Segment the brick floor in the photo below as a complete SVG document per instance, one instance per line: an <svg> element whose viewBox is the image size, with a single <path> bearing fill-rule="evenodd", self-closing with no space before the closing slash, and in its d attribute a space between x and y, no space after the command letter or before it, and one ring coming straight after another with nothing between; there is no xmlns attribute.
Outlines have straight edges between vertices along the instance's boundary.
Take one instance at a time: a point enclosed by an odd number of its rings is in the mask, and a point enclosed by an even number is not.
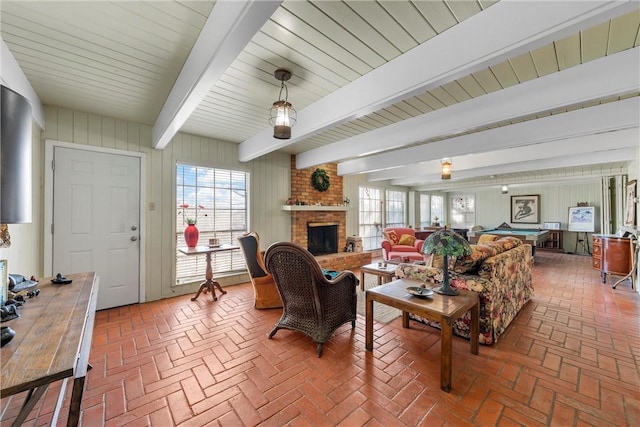
<svg viewBox="0 0 640 427"><path fill-rule="evenodd" d="M360 315L354 332L348 324L340 328L325 346L322 358L315 357L315 343L299 333L282 330L270 341L266 336L280 316L280 310L253 310L250 284L232 287L214 303L207 294L194 302L187 296L97 312L91 361L94 368L89 374L83 402L82 423L86 426L282 426L396 426L472 425L583 426L640 426L640 296L631 290L628 280L612 290L609 284L600 283L598 272L591 269L589 257L538 252L534 267L535 295L495 346L481 346L479 356L470 355L468 341L454 337L453 388L449 395L439 389L439 332L420 324L403 330L399 317L386 324L376 322L374 352L364 351L364 319ZM24 425L35 426L49 425L58 388L53 386ZM10 418L17 405L12 401L4 417Z"/></svg>

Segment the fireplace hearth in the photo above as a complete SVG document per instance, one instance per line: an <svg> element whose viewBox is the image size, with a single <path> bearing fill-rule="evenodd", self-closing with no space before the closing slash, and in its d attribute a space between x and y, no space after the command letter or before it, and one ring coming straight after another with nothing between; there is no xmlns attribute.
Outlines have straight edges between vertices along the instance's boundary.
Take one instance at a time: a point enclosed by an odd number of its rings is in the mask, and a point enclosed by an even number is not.
<svg viewBox="0 0 640 427"><path fill-rule="evenodd" d="M308 250L314 255L323 255L337 253L338 251L338 222L309 222L307 224Z"/></svg>

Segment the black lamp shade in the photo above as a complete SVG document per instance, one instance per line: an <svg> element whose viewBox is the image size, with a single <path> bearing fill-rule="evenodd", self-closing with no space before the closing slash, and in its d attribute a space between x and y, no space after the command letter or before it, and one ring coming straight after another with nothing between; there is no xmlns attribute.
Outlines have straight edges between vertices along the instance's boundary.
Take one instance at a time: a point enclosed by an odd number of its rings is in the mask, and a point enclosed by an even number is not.
<svg viewBox="0 0 640 427"><path fill-rule="evenodd" d="M1 117L0 126L1 130L0 149L0 223L6 224L27 223L32 222L32 108L27 99L7 87L1 86Z"/></svg>

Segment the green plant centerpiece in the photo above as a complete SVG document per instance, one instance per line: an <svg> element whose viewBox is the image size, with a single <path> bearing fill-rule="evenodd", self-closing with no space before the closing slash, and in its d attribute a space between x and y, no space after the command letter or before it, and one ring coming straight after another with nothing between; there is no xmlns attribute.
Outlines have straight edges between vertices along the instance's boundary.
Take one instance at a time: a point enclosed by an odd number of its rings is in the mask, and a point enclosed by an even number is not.
<svg viewBox="0 0 640 427"><path fill-rule="evenodd" d="M324 169L317 168L311 175L311 182L313 187L317 190L321 192L327 191L330 186L330 177Z"/></svg>
<svg viewBox="0 0 640 427"><path fill-rule="evenodd" d="M448 271L449 256L453 256L457 257L470 255L472 250L468 242L459 234L447 229L444 229L431 234L424 242L422 249L422 254L439 255L444 256L443 275L442 285L438 288L434 289L435 292L445 295L453 296L458 295L458 291L450 286Z"/></svg>

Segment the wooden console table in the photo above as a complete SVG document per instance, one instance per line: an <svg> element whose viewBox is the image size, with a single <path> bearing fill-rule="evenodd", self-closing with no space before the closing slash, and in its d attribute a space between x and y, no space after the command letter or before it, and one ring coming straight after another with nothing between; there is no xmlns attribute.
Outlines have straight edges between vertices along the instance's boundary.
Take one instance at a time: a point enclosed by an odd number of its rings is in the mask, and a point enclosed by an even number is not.
<svg viewBox="0 0 640 427"><path fill-rule="evenodd" d="M30 299L19 309L20 317L4 323L16 331L16 336L10 342L0 349L1 369L1 398L5 398L23 392L27 392L23 406L11 425L16 426L21 425L50 384L59 380L63 380L51 425L56 425L59 412L63 402L68 378L74 379L67 426L76 426L79 420L81 403L86 373L90 369L88 361L91 345L99 282L99 278L93 273L80 273L66 276L73 282L65 285L58 285L50 283L51 278L42 279L39 284L40 294ZM9 405L10 398L4 404Z"/></svg>

